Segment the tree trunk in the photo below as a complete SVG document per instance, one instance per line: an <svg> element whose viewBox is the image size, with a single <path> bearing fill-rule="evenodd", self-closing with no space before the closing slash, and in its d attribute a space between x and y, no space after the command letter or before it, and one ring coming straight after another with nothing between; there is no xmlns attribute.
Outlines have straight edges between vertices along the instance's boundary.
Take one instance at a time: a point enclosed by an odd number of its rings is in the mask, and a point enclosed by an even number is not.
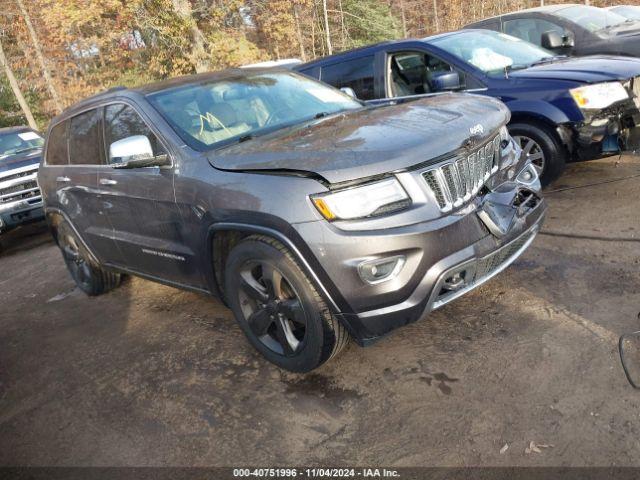
<svg viewBox="0 0 640 480"><path fill-rule="evenodd" d="M29 125L32 129L37 130L38 126L26 101L21 91L18 83L5 56L1 41L0 42L0 66L2 66L9 81L12 90L24 114Z"/></svg>
<svg viewBox="0 0 640 480"><path fill-rule="evenodd" d="M341 29L341 43L342 41L341 49L345 50L346 42L346 30L344 18L344 13L342 5L342 0L339 0L340 21Z"/></svg>
<svg viewBox="0 0 640 480"><path fill-rule="evenodd" d="M307 62L307 58L304 45L304 41L300 25L300 20L297 7L295 3L292 7L294 18L296 33L299 45L301 58L302 62Z"/></svg>
<svg viewBox="0 0 640 480"><path fill-rule="evenodd" d="M322 0L323 10L324 23L326 40L326 44L328 55L332 55L331 35L330 34L328 17L327 4L327 0Z"/></svg>
<svg viewBox="0 0 640 480"><path fill-rule="evenodd" d="M405 11L404 4L403 0L400 0L400 5L401 15L403 34L403 38L407 38L408 34L407 31L406 16Z"/></svg>
<svg viewBox="0 0 640 480"><path fill-rule="evenodd" d="M56 109L56 113L60 113L62 110L62 104L53 83L51 75L46 65L39 40L31 21L30 16L24 5L23 0L16 0L16 1L24 19L33 43L37 59L41 66L46 85L50 93Z"/></svg>
<svg viewBox="0 0 640 480"><path fill-rule="evenodd" d="M440 29L438 15L437 0L433 0L433 7L434 13L435 25L436 33L440 31Z"/></svg>
<svg viewBox="0 0 640 480"><path fill-rule="evenodd" d="M210 61L205 46L205 39L204 35L198 26L193 14L191 5L189 0L172 0L173 7L175 12L180 18L189 23L191 32L192 48L189 56L197 74L198 73L209 71L211 67Z"/></svg>

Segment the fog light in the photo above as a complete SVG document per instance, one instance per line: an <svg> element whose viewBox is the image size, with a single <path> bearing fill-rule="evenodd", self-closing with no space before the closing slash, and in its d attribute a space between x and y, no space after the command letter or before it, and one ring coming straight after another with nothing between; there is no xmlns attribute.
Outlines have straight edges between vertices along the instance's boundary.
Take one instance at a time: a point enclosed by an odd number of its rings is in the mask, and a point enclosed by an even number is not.
<svg viewBox="0 0 640 480"><path fill-rule="evenodd" d="M396 277L404 265L405 261L405 255L398 255L381 259L371 260L363 262L358 265L358 273L363 281L370 284L376 284L390 280Z"/></svg>
<svg viewBox="0 0 640 480"><path fill-rule="evenodd" d="M454 291L458 290L466 285L466 271L458 272L451 276L446 278L442 285L442 289L450 291Z"/></svg>

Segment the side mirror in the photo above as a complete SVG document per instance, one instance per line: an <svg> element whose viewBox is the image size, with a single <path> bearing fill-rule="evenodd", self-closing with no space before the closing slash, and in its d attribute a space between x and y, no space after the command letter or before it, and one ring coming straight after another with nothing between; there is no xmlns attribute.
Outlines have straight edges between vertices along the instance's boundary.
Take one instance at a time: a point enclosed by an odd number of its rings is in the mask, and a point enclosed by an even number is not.
<svg viewBox="0 0 640 480"><path fill-rule="evenodd" d="M344 93L348 95L354 99L357 99L357 96L355 92L352 88L348 87L341 87L340 90Z"/></svg>
<svg viewBox="0 0 640 480"><path fill-rule="evenodd" d="M624 372L627 379L633 388L640 389L640 331L623 335L619 338L619 354Z"/></svg>
<svg viewBox="0 0 640 480"><path fill-rule="evenodd" d="M568 34L563 37L563 45L564 47L573 48L575 45L575 40L573 34Z"/></svg>
<svg viewBox="0 0 640 480"><path fill-rule="evenodd" d="M542 33L541 38L541 46L546 49L551 50L562 48L565 44L561 35L557 31L552 30Z"/></svg>
<svg viewBox="0 0 640 480"><path fill-rule="evenodd" d="M446 72L435 72L432 77L431 84L432 90L437 92L442 91L448 91L457 90L461 88L460 77L457 72L452 72L448 71Z"/></svg>
<svg viewBox="0 0 640 480"><path fill-rule="evenodd" d="M154 156L152 147L148 137L141 135L136 135L127 137L112 143L109 148L109 155L114 168L138 168L154 166L163 166L170 165L170 159L166 154L162 155Z"/></svg>

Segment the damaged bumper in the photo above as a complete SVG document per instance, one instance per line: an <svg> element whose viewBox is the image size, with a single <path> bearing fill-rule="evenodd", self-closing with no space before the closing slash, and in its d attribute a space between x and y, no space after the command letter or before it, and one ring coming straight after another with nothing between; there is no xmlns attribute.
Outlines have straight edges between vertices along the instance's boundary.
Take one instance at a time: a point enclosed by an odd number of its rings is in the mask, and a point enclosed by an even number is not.
<svg viewBox="0 0 640 480"><path fill-rule="evenodd" d="M318 239L308 242L322 266L351 308L350 312L343 311L338 313L360 345L369 344L394 329L417 320L482 284L503 270L523 253L535 237L544 219L546 204L539 194L540 184L535 168L523 159L519 148L514 147L510 162L503 162L499 170L493 174L480 194L453 212L430 221L394 228L375 229L368 231L344 231L324 222L312 222L295 225L303 239ZM403 265L392 280L369 286L358 276L358 265L370 260L403 257ZM406 188L409 183L402 175L413 176L419 182L427 172L418 171L399 175ZM340 249L331 249L330 256L325 245L341 245Z"/></svg>
<svg viewBox="0 0 640 480"><path fill-rule="evenodd" d="M628 99L601 110L590 112L584 112L584 121L561 125L557 130L565 143L575 150L579 157L589 159L604 153L614 153L619 151L638 150L640 146L640 77L628 81L624 85L629 95Z"/></svg>

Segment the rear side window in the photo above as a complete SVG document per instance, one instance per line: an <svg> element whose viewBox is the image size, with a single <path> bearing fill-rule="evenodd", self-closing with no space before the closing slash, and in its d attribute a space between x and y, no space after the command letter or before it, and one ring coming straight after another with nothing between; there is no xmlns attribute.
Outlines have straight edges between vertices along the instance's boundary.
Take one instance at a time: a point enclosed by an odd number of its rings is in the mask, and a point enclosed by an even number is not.
<svg viewBox="0 0 640 480"><path fill-rule="evenodd" d="M348 87L353 89L359 99L364 100L374 99L374 56L373 55L322 67L320 79L324 82L334 86L337 88Z"/></svg>
<svg viewBox="0 0 640 480"><path fill-rule="evenodd" d="M101 128L101 113L102 109L94 109L74 117L70 120L69 131L69 163L72 165L96 165L103 164L103 154Z"/></svg>
<svg viewBox="0 0 640 480"><path fill-rule="evenodd" d="M46 165L68 165L68 155L67 132L68 122L65 121L53 127L49 135L46 156Z"/></svg>
<svg viewBox="0 0 640 480"><path fill-rule="evenodd" d="M123 157L118 157L112 158L110 146L116 142L130 137L141 136L147 137L151 146L154 156L160 155L166 153L156 136L149 128L141 117L133 108L128 105L120 103L109 105L105 108L105 137L107 149L107 162L111 164L123 162Z"/></svg>

